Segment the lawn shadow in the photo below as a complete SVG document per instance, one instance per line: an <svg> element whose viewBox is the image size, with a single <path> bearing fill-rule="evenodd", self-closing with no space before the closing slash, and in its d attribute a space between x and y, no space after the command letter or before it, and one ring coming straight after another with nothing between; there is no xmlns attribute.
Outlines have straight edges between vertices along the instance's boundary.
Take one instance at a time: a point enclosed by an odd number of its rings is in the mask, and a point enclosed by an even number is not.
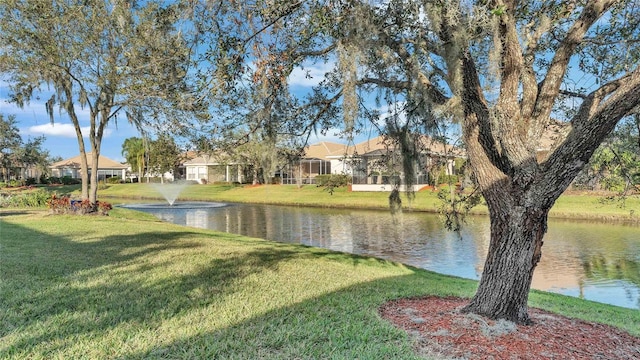
<svg viewBox="0 0 640 360"><path fill-rule="evenodd" d="M63 236L52 236L23 226L2 222L3 263L0 270L2 281L0 299L3 305L0 311L0 338L15 339L0 346L0 359L27 351L41 344L47 344L48 351L58 351L72 344L73 339L116 328L123 324L144 324L151 327L157 326L177 315L215 302L234 292L240 280L259 272L276 268L278 264L293 257L322 255L311 253L301 254L284 245L279 248L261 240L241 240L243 244L252 246L253 251L238 252L232 241L221 242L212 258L200 259L197 268L180 273L182 267L200 252L212 247L205 242L215 240L217 236L199 231L146 232L129 235L116 235L85 242L71 241ZM224 234L225 239L232 240L241 236ZM49 327L46 331L33 331L43 326ZM10 235L20 233L19 239Z"/></svg>
<svg viewBox="0 0 640 360"><path fill-rule="evenodd" d="M418 296L433 292L440 276L426 277L420 274L389 277L361 283L300 302L276 308L262 315L250 318L235 325L212 331L204 332L157 347L129 354L122 357L128 359L174 358L216 359L423 359L413 351L412 340L403 332L379 316L378 308L388 300L404 297ZM453 288L458 288L451 294L469 297L474 286L471 281L455 278Z"/></svg>
<svg viewBox="0 0 640 360"><path fill-rule="evenodd" d="M4 208L0 208L0 217L18 216L23 215L27 215L41 212L41 210L19 209Z"/></svg>
<svg viewBox="0 0 640 360"><path fill-rule="evenodd" d="M131 221L119 223L117 219L78 218L66 218L62 225L75 221L86 222L92 226L157 227L156 231L123 230L115 235L107 235L111 229L83 238L77 235L52 235L49 224L39 231L37 226L20 225L2 220L0 285L0 358L72 358L74 346L81 342L87 351L97 351L77 357L130 359L151 358L227 359L260 359L373 358L401 359L416 358L407 335L382 319L376 309L388 300L427 294L471 296L477 284L473 281L412 269L383 260L361 256L353 256L311 247L276 243L234 235L167 225L148 221ZM291 285L299 275L309 281L306 286L324 288L296 297L289 292L300 291L301 284ZM261 309L256 297L270 297ZM360 277L360 272L377 272L376 276ZM40 220L56 223L57 217L44 217ZM345 286L321 286L334 282ZM287 273L293 268L302 273ZM221 322L225 316L231 321Z"/></svg>
<svg viewBox="0 0 640 360"><path fill-rule="evenodd" d="M130 359L151 358L227 359L270 359L363 358L412 359L417 357L406 334L380 318L377 308L388 300L430 294L471 297L477 282L404 267L387 261L295 245L275 243L229 234L169 226L142 232L135 230L102 237L57 236L2 220L0 281L0 358L69 358L83 350L89 352L77 357ZM159 226L158 222L132 222L123 222L121 226ZM118 224L115 218L90 224ZM292 285L300 275L304 283ZM300 290L304 286L313 287L314 291ZM569 303L565 312L575 311ZM79 342L85 347L74 348ZM300 273L288 273L294 268Z"/></svg>

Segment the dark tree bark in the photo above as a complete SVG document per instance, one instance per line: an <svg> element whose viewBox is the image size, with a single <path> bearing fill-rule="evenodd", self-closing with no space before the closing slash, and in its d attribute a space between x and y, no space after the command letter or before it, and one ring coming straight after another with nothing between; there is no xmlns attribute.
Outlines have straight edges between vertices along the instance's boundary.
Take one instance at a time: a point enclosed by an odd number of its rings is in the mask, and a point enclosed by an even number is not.
<svg viewBox="0 0 640 360"><path fill-rule="evenodd" d="M476 295L464 310L494 318L505 318L521 324L530 324L527 304L530 287L535 268L541 256L542 239L546 229L548 211L520 207L514 204L510 207L491 210L491 239L482 277Z"/></svg>
<svg viewBox="0 0 640 360"><path fill-rule="evenodd" d="M527 302L533 273L542 255L543 238L547 228L547 216L554 203L588 162L593 153L620 120L631 113L640 101L640 69L636 69L603 85L586 96L578 112L567 125L568 131L543 159L537 157L536 146L546 127L572 52L590 25L606 10L610 3L596 1L591 3L560 45L541 85L524 75L528 71L522 61L522 51L513 37L515 26L506 18L501 30L503 51L500 95L495 107L490 107L485 99L473 59L469 53L462 55L463 86L461 92L464 113L463 136L470 162L489 210L491 226L490 246L477 292L464 311L484 315L494 319L506 319L521 324L530 324Z"/></svg>

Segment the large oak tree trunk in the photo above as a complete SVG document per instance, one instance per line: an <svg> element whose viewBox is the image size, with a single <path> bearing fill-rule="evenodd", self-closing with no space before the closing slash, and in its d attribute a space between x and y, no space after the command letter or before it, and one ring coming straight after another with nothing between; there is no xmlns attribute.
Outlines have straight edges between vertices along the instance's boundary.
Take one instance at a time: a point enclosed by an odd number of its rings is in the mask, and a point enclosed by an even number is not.
<svg viewBox="0 0 640 360"><path fill-rule="evenodd" d="M542 240L546 229L548 209L543 211L514 205L490 209L491 227L491 237L488 252L478 290L468 306L463 310L494 318L502 318L521 324L530 324L527 302L534 270L541 257Z"/></svg>
<svg viewBox="0 0 640 360"><path fill-rule="evenodd" d="M463 135L470 163L489 210L491 226L490 243L478 290L464 311L483 315L493 319L505 319L521 324L530 324L527 302L534 270L541 257L542 240L547 228L547 215L555 200L568 185L575 173L568 175L559 183L549 183L547 175L538 162L535 147L526 140L528 133L522 123L533 123L533 118L522 119L516 101L500 101L492 111L483 96L473 60L468 56L463 59L464 89L462 96L464 107ZM503 91L505 99L517 99L517 92L511 88Z"/></svg>

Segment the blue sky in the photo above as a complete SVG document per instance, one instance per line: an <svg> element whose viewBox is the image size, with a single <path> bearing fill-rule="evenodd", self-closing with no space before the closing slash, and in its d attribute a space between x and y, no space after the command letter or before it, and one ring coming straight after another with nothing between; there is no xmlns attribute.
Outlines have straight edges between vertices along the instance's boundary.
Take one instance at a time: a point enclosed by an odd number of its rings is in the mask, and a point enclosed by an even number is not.
<svg viewBox="0 0 640 360"><path fill-rule="evenodd" d="M61 113L56 110L53 124L50 123L49 117L46 113L44 102L40 100L33 100L22 109L11 103L7 103L8 91L5 83L0 88L0 111L4 116L15 115L23 141L35 137L43 135L47 138L43 146L53 156L60 156L64 159L79 155L78 144L73 126L66 113ZM117 161L124 161L121 152L122 143L127 138L139 135L137 130L129 125L125 120L110 124L105 132L101 149L103 155ZM81 109L78 113L82 127L87 126L87 129L83 128L83 134L88 133L88 112ZM88 139L84 138L88 152L90 148Z"/></svg>
<svg viewBox="0 0 640 360"><path fill-rule="evenodd" d="M60 156L64 159L79 155L77 139L73 125L67 115L56 108L54 114L54 121L52 125L46 111L45 104L46 94L41 94L40 99L35 98L27 104L22 109L8 101L10 91L7 82L0 81L0 111L5 117L15 115L23 141L42 135L46 137L43 148L49 151L51 156ZM122 144L127 137L139 136L139 132L125 121L111 122L104 135L100 153L116 161L125 161L120 152ZM76 109L84 134L89 134L89 114L88 109L81 109ZM85 138L86 148L88 152L90 148L89 141Z"/></svg>
<svg viewBox="0 0 640 360"><path fill-rule="evenodd" d="M22 109L13 104L8 102L10 90L7 82L0 80L0 111L4 116L15 115L21 135L24 141L31 138L43 135L47 138L43 146L53 156L60 156L64 159L79 155L78 145L73 125L67 115L56 108L54 117L54 121L52 125L45 109L45 101L49 96L45 93L40 94L40 99L35 98ZM105 132L101 148L101 154L116 161L125 162L121 154L123 141L131 137L140 137L140 133L121 116L118 122L110 122ZM290 85L293 92L304 92L321 80L326 72L330 70L333 64L321 64L314 66L306 66L304 71L300 69L295 69L290 78ZM88 109L81 109L76 109L84 134L88 134L89 118ZM344 142L330 132L326 137L314 137L310 142L325 141ZM90 146L87 138L85 138L86 148L89 152Z"/></svg>

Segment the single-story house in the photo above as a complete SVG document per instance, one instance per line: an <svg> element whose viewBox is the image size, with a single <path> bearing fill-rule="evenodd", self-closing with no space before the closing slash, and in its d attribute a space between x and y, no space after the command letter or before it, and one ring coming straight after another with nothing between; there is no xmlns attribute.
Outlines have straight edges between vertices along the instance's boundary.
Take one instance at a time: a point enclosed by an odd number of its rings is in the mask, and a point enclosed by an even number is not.
<svg viewBox="0 0 640 360"><path fill-rule="evenodd" d="M244 183L244 177L243 166L240 164L232 162L221 161L221 160L205 154L197 156L191 160L185 161L182 165L186 174L186 180L193 181L203 184L217 182L233 182Z"/></svg>
<svg viewBox="0 0 640 360"><path fill-rule="evenodd" d="M37 182L43 173L43 169L39 166L33 164L25 166L24 164L13 162L6 167L0 168L0 181L22 180L26 180L30 178L36 179Z"/></svg>
<svg viewBox="0 0 640 360"><path fill-rule="evenodd" d="M315 183L315 176L329 174L346 174L352 176L352 191L389 191L393 188L392 184L403 180L404 176L399 155L392 141L383 136L378 136L354 145L347 145L328 142L322 142L314 144L308 146L300 160L280 170L279 174L282 178L282 183L289 184L310 184ZM429 185L434 185L433 170L443 170L446 175L453 175L455 171L455 159L461 159L465 157L464 151L452 145L442 143L427 136L420 136L420 155L415 160L416 178L417 182L416 189Z"/></svg>
<svg viewBox="0 0 640 360"><path fill-rule="evenodd" d="M315 182L315 177L319 175L332 174L340 174L347 173L343 159L347 148L345 145L325 141L307 146L304 150L304 154L299 160L288 165L279 170L276 174L280 179L283 184L310 184Z"/></svg>
<svg viewBox="0 0 640 360"><path fill-rule="evenodd" d="M97 168L98 180L104 180L115 176L125 181L128 165L120 163L107 157L100 155L98 159L98 166ZM82 178L80 154L78 156L57 162L49 166L50 170L51 176L58 177L64 177L66 176L77 179ZM93 170L90 151L86 154L90 175Z"/></svg>

